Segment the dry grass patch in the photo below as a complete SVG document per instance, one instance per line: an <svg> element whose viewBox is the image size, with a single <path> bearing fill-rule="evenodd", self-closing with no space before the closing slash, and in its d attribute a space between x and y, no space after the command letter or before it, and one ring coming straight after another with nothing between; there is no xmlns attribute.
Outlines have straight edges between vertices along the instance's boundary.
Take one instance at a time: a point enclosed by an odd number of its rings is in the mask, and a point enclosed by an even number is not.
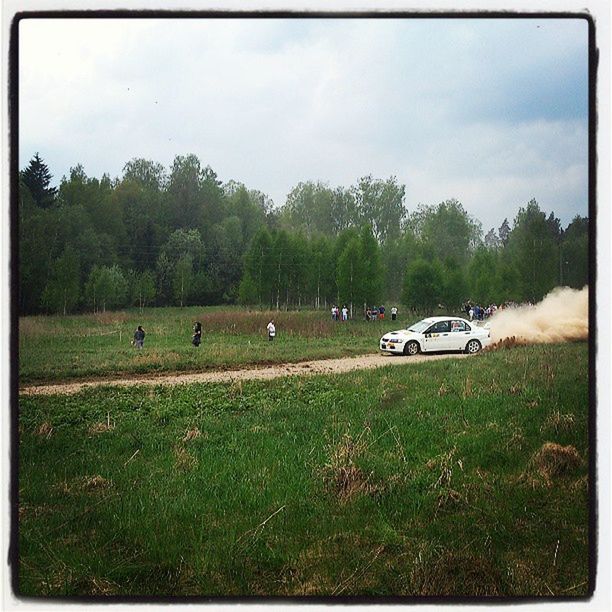
<svg viewBox="0 0 612 612"><path fill-rule="evenodd" d="M510 386L509 393L513 395L518 395L522 394L524 390L524 386L520 383L516 383L516 384Z"/></svg>
<svg viewBox="0 0 612 612"><path fill-rule="evenodd" d="M118 594L117 593L120 587L117 583L106 579L101 578L93 577L90 583L90 588L87 594L96 595L105 595L105 596Z"/></svg>
<svg viewBox="0 0 612 612"><path fill-rule="evenodd" d="M428 470L439 472L438 478L436 480L430 487L434 489L441 487L449 487L451 482L455 466L459 467L463 472L463 461L460 459L455 459L456 447L453 447L451 450L436 457L429 460L426 464Z"/></svg>
<svg viewBox="0 0 612 612"><path fill-rule="evenodd" d="M36 428L33 433L39 437L43 437L47 439L51 437L53 430L53 428L49 422L45 421Z"/></svg>
<svg viewBox="0 0 612 612"><path fill-rule="evenodd" d="M103 326L111 325L116 324L122 324L126 322L128 318L126 312L121 312L109 311L95 314L94 317L95 322Z"/></svg>
<svg viewBox="0 0 612 612"><path fill-rule="evenodd" d="M375 569L381 562L380 557L384 550L383 546L375 546L375 543L354 533L338 534L314 543L302 550L296 560L283 573L281 595L316 596L343 595L359 593L375 586L377 579ZM350 565L346 561L350 558Z"/></svg>
<svg viewBox="0 0 612 612"><path fill-rule="evenodd" d="M73 581L73 571L65 565L61 569L46 575L48 576L40 582L41 589L44 594L56 594L65 592L72 583Z"/></svg>
<svg viewBox="0 0 612 612"><path fill-rule="evenodd" d="M186 432L182 439L182 442L187 442L201 437L202 435L198 427L196 427L186 431Z"/></svg>
<svg viewBox="0 0 612 612"><path fill-rule="evenodd" d="M536 482L533 477L534 475L542 479L546 486L552 486L553 480L567 474L578 467L582 465L583 462L576 448L570 445L564 446L551 442L546 442L530 459L527 470L522 476L535 487Z"/></svg>
<svg viewBox="0 0 612 612"><path fill-rule="evenodd" d="M523 445L525 441L525 438L523 430L520 426L516 425L511 428L508 437L505 444L505 449L510 449L514 448L519 450L523 448Z"/></svg>
<svg viewBox="0 0 612 612"><path fill-rule="evenodd" d="M101 492L110 489L113 485L112 480L107 479L99 475L94 475L92 476L87 476L74 478L71 482L65 480L53 486L53 491L66 495L75 495L82 492L91 493Z"/></svg>
<svg viewBox="0 0 612 612"><path fill-rule="evenodd" d="M540 431L544 431L550 429L557 433L561 431L569 431L573 429L575 425L574 414L561 414L558 410L554 410L547 418L542 425Z"/></svg>
<svg viewBox="0 0 612 612"><path fill-rule="evenodd" d="M190 454L184 447L180 446L176 446L174 449L175 464L177 468L183 471L187 471L192 469L197 466L198 462L197 458Z"/></svg>
<svg viewBox="0 0 612 612"><path fill-rule="evenodd" d="M112 481L103 477L99 475L92 476L87 476L82 479L82 488L87 491L97 491L104 490L109 488L113 485Z"/></svg>
<svg viewBox="0 0 612 612"><path fill-rule="evenodd" d="M114 419L111 423L110 415L108 413L106 421L98 422L91 424L87 431L91 435L95 435L111 431L115 429L115 424Z"/></svg>
<svg viewBox="0 0 612 612"><path fill-rule="evenodd" d="M442 550L433 554L419 553L410 575L410 580L406 595L429 596L497 596L501 594L499 588L502 577L490 558L461 551Z"/></svg>
<svg viewBox="0 0 612 612"><path fill-rule="evenodd" d="M436 501L436 506L434 516L436 516L441 511L452 512L461 504L465 502L464 497L457 491L451 488L445 488L439 492Z"/></svg>
<svg viewBox="0 0 612 612"><path fill-rule="evenodd" d="M575 492L582 491L588 494L589 482L588 475L584 475L576 480L571 484L570 489Z"/></svg>
<svg viewBox="0 0 612 612"><path fill-rule="evenodd" d="M537 569L531 561L513 555L507 562L506 571L507 578L511 586L511 594L524 596L535 595L551 595L546 589L540 577L539 579Z"/></svg>
<svg viewBox="0 0 612 612"><path fill-rule="evenodd" d="M511 336L500 340L489 345L483 349L483 352L493 351L503 349L511 349L517 346L523 345L527 342L514 336Z"/></svg>
<svg viewBox="0 0 612 612"><path fill-rule="evenodd" d="M33 518L37 518L41 516L46 515L53 512L54 508L52 506L45 504L41 505L25 504L20 504L18 510L18 517L19 521L26 519Z"/></svg>
<svg viewBox="0 0 612 612"><path fill-rule="evenodd" d="M349 434L344 434L339 442L330 448L330 462L323 467L323 479L326 485L339 499L344 504L357 495L362 494L372 494L377 492L381 489L370 481L372 474L365 474L361 468L356 465L355 461L364 454L368 447L364 434L369 433L370 429L366 427L356 440Z"/></svg>

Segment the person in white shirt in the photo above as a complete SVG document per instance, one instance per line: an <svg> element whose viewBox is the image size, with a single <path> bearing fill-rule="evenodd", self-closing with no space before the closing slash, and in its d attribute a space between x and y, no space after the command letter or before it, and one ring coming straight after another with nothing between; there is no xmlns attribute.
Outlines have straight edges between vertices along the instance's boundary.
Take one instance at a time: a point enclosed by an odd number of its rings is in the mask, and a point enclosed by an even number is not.
<svg viewBox="0 0 612 612"><path fill-rule="evenodd" d="M267 326L269 341L273 341L276 333L274 322L272 319L268 324Z"/></svg>
<svg viewBox="0 0 612 612"><path fill-rule="evenodd" d="M392 306L391 311L392 320L395 321L397 317L397 313L398 311L397 307L393 307Z"/></svg>
<svg viewBox="0 0 612 612"><path fill-rule="evenodd" d="M347 321L348 317L348 309L345 304L342 309L342 319L343 321Z"/></svg>

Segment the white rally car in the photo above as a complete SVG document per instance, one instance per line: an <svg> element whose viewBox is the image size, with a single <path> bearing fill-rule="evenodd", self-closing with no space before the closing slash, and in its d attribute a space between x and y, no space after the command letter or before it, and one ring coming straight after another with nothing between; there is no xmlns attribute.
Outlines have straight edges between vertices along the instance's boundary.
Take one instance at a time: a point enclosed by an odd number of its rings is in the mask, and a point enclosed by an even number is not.
<svg viewBox="0 0 612 612"><path fill-rule="evenodd" d="M464 351L468 353L476 353L490 343L490 330L458 317L430 317L413 324L408 328L387 333L380 339L380 350L389 353L409 355L414 355L420 352L445 351Z"/></svg>

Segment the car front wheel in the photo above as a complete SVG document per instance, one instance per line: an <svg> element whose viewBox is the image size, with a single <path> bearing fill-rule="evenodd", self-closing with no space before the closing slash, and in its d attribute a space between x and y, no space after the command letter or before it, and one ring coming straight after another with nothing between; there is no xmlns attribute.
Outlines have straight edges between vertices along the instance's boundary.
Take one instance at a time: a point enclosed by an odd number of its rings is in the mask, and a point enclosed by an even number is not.
<svg viewBox="0 0 612 612"><path fill-rule="evenodd" d="M420 350L420 347L417 341L409 341L404 347L404 355L407 355L412 356L418 354Z"/></svg>
<svg viewBox="0 0 612 612"><path fill-rule="evenodd" d="M466 353L470 354L474 354L480 351L481 349L481 345L479 341L477 340L470 340L467 344L466 349Z"/></svg>

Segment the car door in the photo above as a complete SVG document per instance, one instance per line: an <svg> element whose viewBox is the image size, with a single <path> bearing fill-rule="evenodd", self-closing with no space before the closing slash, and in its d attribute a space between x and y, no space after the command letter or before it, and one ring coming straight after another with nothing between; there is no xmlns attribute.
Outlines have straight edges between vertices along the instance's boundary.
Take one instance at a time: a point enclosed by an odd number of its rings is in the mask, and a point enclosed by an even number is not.
<svg viewBox="0 0 612 612"><path fill-rule="evenodd" d="M440 351L449 350L450 344L450 320L440 321L435 323L425 332L424 347L424 351Z"/></svg>
<svg viewBox="0 0 612 612"><path fill-rule="evenodd" d="M449 350L464 350L465 347L471 335L471 327L464 321L460 319L450 320L449 348Z"/></svg>

